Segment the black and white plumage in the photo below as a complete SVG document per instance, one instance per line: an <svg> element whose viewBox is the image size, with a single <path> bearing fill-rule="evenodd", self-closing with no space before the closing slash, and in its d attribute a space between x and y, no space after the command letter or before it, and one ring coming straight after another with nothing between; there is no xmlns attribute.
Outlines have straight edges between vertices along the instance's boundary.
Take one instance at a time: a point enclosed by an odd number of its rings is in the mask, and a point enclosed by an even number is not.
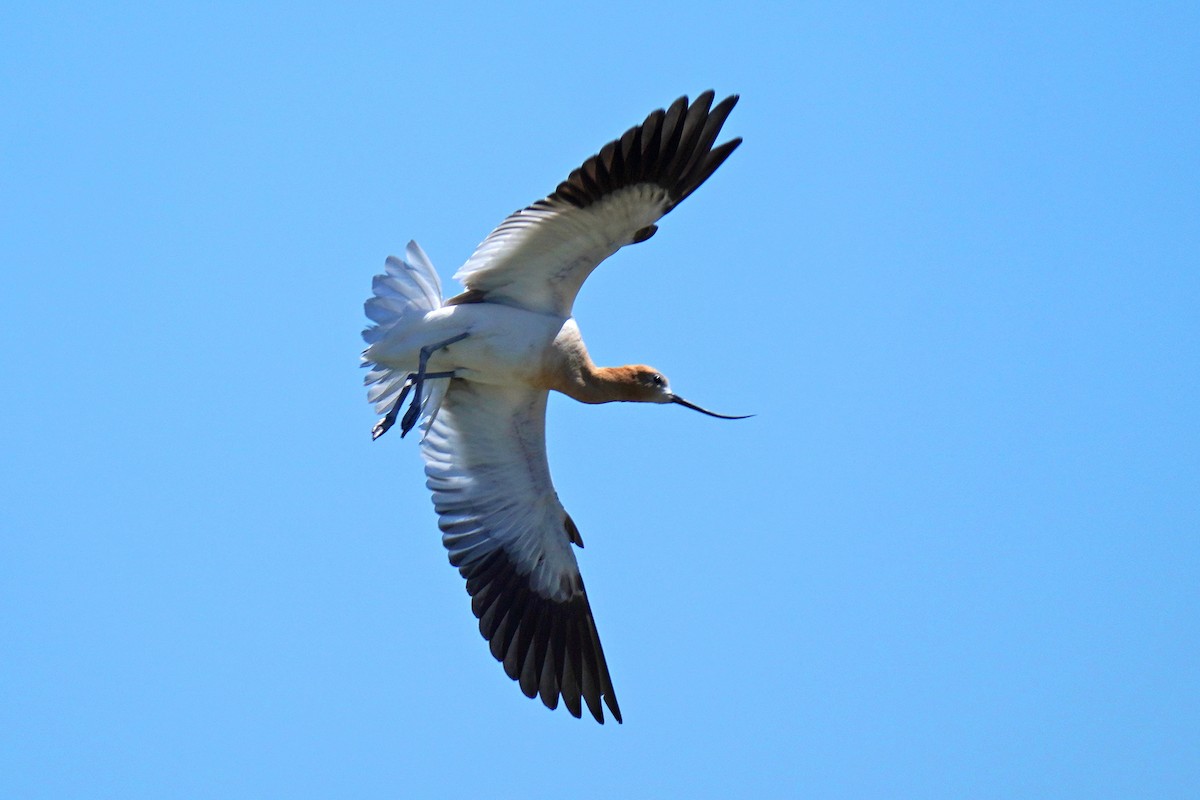
<svg viewBox="0 0 1200 800"><path fill-rule="evenodd" d="M490 302L500 302L531 310L569 315L580 286L597 265L621 247L648 239L656 229L654 224L704 182L742 142L739 137L713 148L715 139L738 98L731 95L712 108L713 92L707 91L689 105L685 96L678 99L665 111L660 108L584 162L546 198L510 215L483 241L454 277L468 289L486 293Z"/></svg>
<svg viewBox="0 0 1200 800"><path fill-rule="evenodd" d="M507 217L479 246L456 275L467 291L443 302L437 274L420 247L411 242L405 259L390 258L365 307L374 325L364 332L371 401L393 421L410 384L421 375L411 414L425 420L421 449L449 560L464 576L481 631L493 654L524 693L555 709L560 699L579 718L584 703L597 721L604 722L603 703L618 722L622 717L572 545L582 546L582 536L559 500L551 480L545 445L545 415L548 391L556 390L587 403L621 400L679 404L704 411L671 392L663 375L646 366L597 368L589 358L570 311L579 288L595 267L622 246L647 240L656 230L655 223L710 177L742 140L713 145L738 97L731 96L714 105L711 90L690 102L683 96L602 148L545 198ZM422 347L429 362L422 373Z"/></svg>

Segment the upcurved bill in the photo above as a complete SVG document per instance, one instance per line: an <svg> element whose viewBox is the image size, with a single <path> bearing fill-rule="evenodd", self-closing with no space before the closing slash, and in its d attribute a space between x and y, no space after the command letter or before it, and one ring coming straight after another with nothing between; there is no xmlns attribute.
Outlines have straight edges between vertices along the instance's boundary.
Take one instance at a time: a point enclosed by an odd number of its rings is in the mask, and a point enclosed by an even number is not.
<svg viewBox="0 0 1200 800"><path fill-rule="evenodd" d="M733 420L750 418L755 415L742 415L738 416L721 414L708 410L688 401L677 395L671 394L671 402L681 405L688 408L716 418Z"/></svg>

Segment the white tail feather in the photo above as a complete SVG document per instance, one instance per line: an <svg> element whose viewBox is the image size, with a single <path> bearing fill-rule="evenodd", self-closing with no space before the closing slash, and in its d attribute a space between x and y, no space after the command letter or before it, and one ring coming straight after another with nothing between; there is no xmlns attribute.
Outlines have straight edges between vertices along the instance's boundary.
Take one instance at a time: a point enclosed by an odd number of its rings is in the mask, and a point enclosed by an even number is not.
<svg viewBox="0 0 1200 800"><path fill-rule="evenodd" d="M440 307L443 301L440 280L428 257L415 241L409 241L404 258L388 257L385 266L385 273L374 277L372 285L373 296L364 303L365 314L373 323L362 332L363 339L370 345L396 332L407 324L418 321L427 313ZM364 350L362 367L371 369L363 380L368 389L368 401L374 404L376 413L383 414L390 409L404 386L408 373L372 362ZM443 381L434 381L426 384L427 401L425 416L435 413L444 390Z"/></svg>

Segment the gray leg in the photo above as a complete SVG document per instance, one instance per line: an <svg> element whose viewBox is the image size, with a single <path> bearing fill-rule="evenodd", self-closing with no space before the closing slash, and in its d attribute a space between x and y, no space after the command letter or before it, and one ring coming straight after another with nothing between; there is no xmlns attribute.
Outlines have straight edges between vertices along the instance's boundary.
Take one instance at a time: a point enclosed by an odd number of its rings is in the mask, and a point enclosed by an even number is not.
<svg viewBox="0 0 1200 800"><path fill-rule="evenodd" d="M413 389L414 395L412 402L401 421L401 437L403 438L415 425L424 402L423 382L427 377L426 368L429 358L437 351L468 337L469 333L465 332L454 337L435 344L422 347L420 351L418 371L414 377Z"/></svg>
<svg viewBox="0 0 1200 800"><path fill-rule="evenodd" d="M372 439L376 440L389 430L394 424L397 418L399 410L413 385L412 375L410 374L407 378L401 392L384 417L375 424L372 430Z"/></svg>
<svg viewBox="0 0 1200 800"><path fill-rule="evenodd" d="M411 373L407 378L401 392L385 416L376 423L372 430L372 440L377 439L389 430L395 423L398 417L399 411L403 404L405 399L415 384L416 373ZM456 375L453 371L446 372L426 373L424 377L427 380L431 379L452 378ZM407 433L407 429L402 429L402 436Z"/></svg>
<svg viewBox="0 0 1200 800"><path fill-rule="evenodd" d="M424 380L429 379L454 377L454 372L428 373L426 370L429 359L437 351L468 337L469 333L465 332L443 341L420 348L418 371L409 375L399 397L385 416L374 427L372 433L373 439L377 439L395 423L399 409L410 390L414 390L414 396L411 404L401 421L401 433L402 439L416 423L424 402Z"/></svg>

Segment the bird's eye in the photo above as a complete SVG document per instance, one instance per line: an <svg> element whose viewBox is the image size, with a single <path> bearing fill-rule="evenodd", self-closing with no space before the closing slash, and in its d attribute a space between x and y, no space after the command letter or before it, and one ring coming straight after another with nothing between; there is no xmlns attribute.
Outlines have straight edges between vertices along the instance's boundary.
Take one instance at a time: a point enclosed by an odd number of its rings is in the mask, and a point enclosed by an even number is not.
<svg viewBox="0 0 1200 800"><path fill-rule="evenodd" d="M663 375L657 373L651 374L651 383L657 387L661 387L666 385L666 381Z"/></svg>

